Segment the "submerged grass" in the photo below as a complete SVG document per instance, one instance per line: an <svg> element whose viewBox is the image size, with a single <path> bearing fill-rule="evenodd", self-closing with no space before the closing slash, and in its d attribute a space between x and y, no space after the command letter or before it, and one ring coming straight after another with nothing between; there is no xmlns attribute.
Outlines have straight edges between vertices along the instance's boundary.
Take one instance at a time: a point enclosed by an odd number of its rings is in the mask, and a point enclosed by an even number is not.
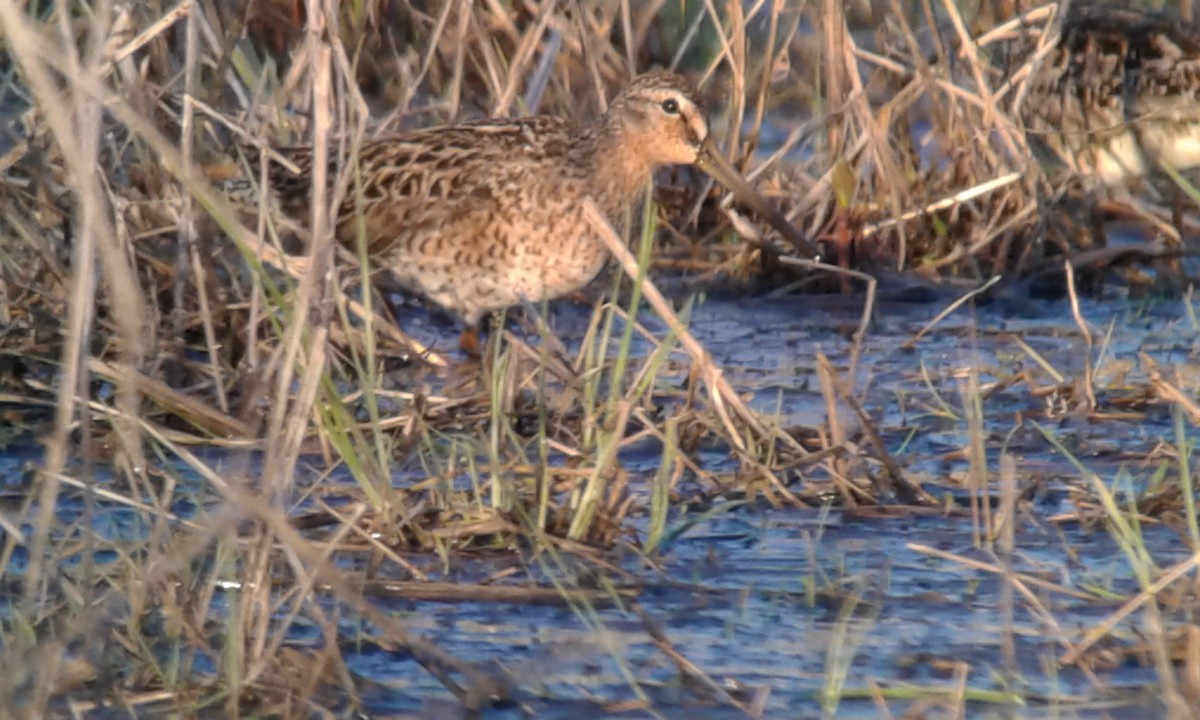
<svg viewBox="0 0 1200 720"><path fill-rule="evenodd" d="M654 569L689 530L758 503L829 509L921 500L920 492L896 492L899 470L866 414L864 440L844 422L843 404L861 411L858 365L873 307L868 300L848 371L823 361L819 378L829 417L814 441L754 407L687 327L693 300L674 308L654 284L656 266L685 261L703 277L754 275L760 262L783 273L762 283L792 284L812 263L771 263L772 240L755 237L752 224L685 180L635 217L636 257L598 215L618 259L610 301L598 302L575 356L555 337L546 308L531 312L540 342L533 349L497 323L482 367L454 362L401 336L373 293L361 240L344 263L328 226L334 207L364 192L355 162L318 162L309 221L299 230L278 218L261 183L244 204L257 216L251 228L225 192L211 183L232 141L311 142L337 160L375 131L536 104L556 112L577 108L580 88L599 99L636 69L681 58L728 96L712 126L726 130L730 156L747 165L775 115L817 115L753 172L831 252L832 289L854 289L866 276L849 270L913 268L980 282L1061 262L1067 242L1046 242L1034 224L1037 181L1013 177L1026 155L981 52L966 53L969 82L942 73L951 51L938 40L932 58L911 23L935 15L935 3L889 4L890 54L860 48L839 3L459 3L455 2L51 3L42 8L0 0L10 117L20 139L2 155L4 237L0 244L0 398L40 421L46 449L13 511L0 516L6 611L0 619L0 708L24 718L88 712L100 702L165 714L303 716L367 705L346 657L367 644L416 660L471 713L521 694L522 680L458 659L387 613L364 580L428 576L409 556L438 556L447 575L487 552L516 560L479 581L480 590L551 590L603 637L599 600L638 614L659 651L711 701L755 717L766 711L709 677L626 592L646 581L623 561ZM1144 538L1145 520L1176 513L1188 544L1200 551L1194 480L1194 403L1161 375L1152 390L1174 408L1173 464L1159 463L1156 478L1177 480L1169 499L1113 489L1066 449L1057 432L1042 431L1091 483L1092 516L1118 540L1140 587L1121 615L1074 645L1060 632L1070 665L1130 612L1141 611L1167 708L1181 714L1199 693L1195 660L1171 656L1172 609L1158 598L1193 577L1197 558L1162 569ZM873 585L846 583L847 569L812 562L805 607L830 592L840 600L818 700L829 717L850 697L944 699L945 687L866 688L851 673L879 611ZM963 424L981 548L1023 517L1010 472L1002 513L994 511L983 379L973 366L956 405L922 360L924 378L905 389L931 418ZM1097 350L1076 302L1077 326L1088 350L1077 411L1096 414L1106 342ZM969 686L963 669L949 704L962 716L968 703L1019 703L1020 694ZM659 701L616 645L611 652L641 708ZM965 49L975 45L954 3L938 8ZM633 478L624 461L649 446L658 469ZM999 569L1020 601L1043 610L1011 565ZM717 447L738 470L720 478L699 455ZM749 238L741 243L693 241L691 227L721 238L730 224ZM1028 356L1062 388L1074 381L1024 344ZM644 304L660 317L661 334L642 324ZM971 149L928 160L928 138L936 147ZM111 533L105 525L116 507L128 513ZM660 215L688 219L662 234ZM319 651L294 641L305 633L321 639ZM284 252L289 235L300 235L301 252ZM790 64L815 52L821 65Z"/></svg>

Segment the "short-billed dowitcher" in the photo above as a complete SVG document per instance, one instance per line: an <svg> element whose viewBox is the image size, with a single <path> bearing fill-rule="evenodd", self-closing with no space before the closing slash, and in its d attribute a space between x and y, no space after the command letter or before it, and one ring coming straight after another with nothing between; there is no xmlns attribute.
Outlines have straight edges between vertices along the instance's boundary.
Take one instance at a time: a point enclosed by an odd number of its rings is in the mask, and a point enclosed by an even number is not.
<svg viewBox="0 0 1200 720"><path fill-rule="evenodd" d="M556 298L581 288L598 274L610 253L584 215L584 199L590 196L616 227L646 189L655 169L671 164L693 164L718 180L810 257L816 253L776 209L758 195L720 155L709 134L706 118L693 86L680 75L654 71L636 78L593 123L580 127L556 117L490 120L424 129L366 143L360 150L361 193L351 192L340 208L336 226L340 242L354 244L358 213L362 216L369 255L378 268L390 272L403 288L417 292L460 317L467 323L464 347L484 314L524 302ZM311 150L300 148L283 151L302 171L298 174L273 164L269 177L285 209L294 213L308 205Z"/></svg>
<svg viewBox="0 0 1200 720"><path fill-rule="evenodd" d="M1133 177L1148 176L1164 164L1180 171L1200 166L1200 28L1167 14L1107 3L1072 2L1059 8L1059 37L1030 78L1022 113L1033 145L1094 184L1115 185Z"/></svg>

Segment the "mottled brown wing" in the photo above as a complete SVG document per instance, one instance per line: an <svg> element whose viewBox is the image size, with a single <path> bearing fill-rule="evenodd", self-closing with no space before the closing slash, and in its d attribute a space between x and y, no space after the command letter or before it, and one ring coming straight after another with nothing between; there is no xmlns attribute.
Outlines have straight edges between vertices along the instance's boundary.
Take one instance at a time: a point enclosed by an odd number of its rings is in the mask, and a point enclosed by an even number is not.
<svg viewBox="0 0 1200 720"><path fill-rule="evenodd" d="M394 256L398 245L405 245L405 254L417 256L449 252L447 244L465 247L473 244L471 228L485 225L491 216L513 206L512 195L530 187L531 178L546 178L562 158L573 128L569 122L557 118L539 117L508 121L487 121L415 131L363 144L358 155L359 182L351 181L338 217L338 237L343 243L352 244L357 236L357 216L362 216L370 255L380 257ZM298 175L280 166L272 166L271 181L285 210L298 218L308 208L311 149L291 147L283 152L303 171ZM330 172L330 183L336 182L336 167Z"/></svg>

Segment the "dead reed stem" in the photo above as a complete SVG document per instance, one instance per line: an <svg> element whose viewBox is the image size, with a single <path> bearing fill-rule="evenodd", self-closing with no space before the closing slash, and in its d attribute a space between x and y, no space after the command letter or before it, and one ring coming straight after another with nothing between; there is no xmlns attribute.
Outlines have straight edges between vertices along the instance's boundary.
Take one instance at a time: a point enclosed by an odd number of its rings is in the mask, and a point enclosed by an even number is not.
<svg viewBox="0 0 1200 720"><path fill-rule="evenodd" d="M590 224L602 238L627 275L635 282L641 282L646 300L666 323L695 364L708 389L712 405L726 430L729 441L746 457L750 457L750 449L734 421L735 414L753 433L753 437L763 441L779 441L786 447L802 455L806 453L794 438L775 427L768 428L741 400L713 361L711 356L678 319L666 300L649 279L642 276L636 260L592 200L588 199L583 210ZM793 503L799 502L774 473L760 465L759 469L783 496Z"/></svg>
<svg viewBox="0 0 1200 720"><path fill-rule="evenodd" d="M54 429L46 447L45 476L40 484L39 507L24 600L27 606L41 591L41 572L60 488L53 477L63 471L68 457L68 437L80 408L77 398L88 388L84 356L90 343L95 315L96 263L102 271L114 309L121 362L135 368L144 357L142 307L136 292L136 275L129 266L107 213L98 170L100 139L102 131L102 107L95 99L95 91L102 86L110 58L103 53L111 51L108 7L98 8L100 21L92 26L87 56L80 57L65 17L66 3L56 6L61 19L59 65L52 68L49 58L52 51L30 24L27 15L11 0L0 1L0 23L14 59L19 63L56 142L61 149L77 199L75 225L78 231L73 248L71 294L68 304ZM116 403L129 415L136 414L140 398L130 386L119 386ZM142 459L140 440L136 433L125 432L123 439L132 458ZM67 79L67 93L61 93L51 69L61 72Z"/></svg>

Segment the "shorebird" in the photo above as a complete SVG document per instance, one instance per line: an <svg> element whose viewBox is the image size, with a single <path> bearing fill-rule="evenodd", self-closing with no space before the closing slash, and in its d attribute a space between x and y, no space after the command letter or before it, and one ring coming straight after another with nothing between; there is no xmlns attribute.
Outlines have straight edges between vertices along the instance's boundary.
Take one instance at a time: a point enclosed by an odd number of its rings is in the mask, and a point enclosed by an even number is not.
<svg viewBox="0 0 1200 720"><path fill-rule="evenodd" d="M363 144L357 157L362 191L348 193L335 221L338 240L353 247L361 216L370 260L407 290L414 291L464 320L463 350L478 352L476 332L481 319L490 312L518 304L557 298L584 287L599 273L609 254L603 241L584 215L584 199L590 196L615 227L646 190L656 168L689 163L709 174L782 233L800 252L813 258L817 251L723 159L709 133L705 115L693 84L674 73L653 72L639 76L614 98L606 112L584 127L554 116L489 120L417 130ZM311 148L291 148L280 151L300 169L298 173L273 163L267 177L285 212L303 218L310 198Z"/></svg>
<svg viewBox="0 0 1200 720"><path fill-rule="evenodd" d="M1163 13L1105 3L1065 3L1058 9L1058 39L1030 76L1021 113L1033 146L1095 185L1119 185L1132 178L1151 175L1164 165L1182 171L1200 166L1200 27Z"/></svg>

